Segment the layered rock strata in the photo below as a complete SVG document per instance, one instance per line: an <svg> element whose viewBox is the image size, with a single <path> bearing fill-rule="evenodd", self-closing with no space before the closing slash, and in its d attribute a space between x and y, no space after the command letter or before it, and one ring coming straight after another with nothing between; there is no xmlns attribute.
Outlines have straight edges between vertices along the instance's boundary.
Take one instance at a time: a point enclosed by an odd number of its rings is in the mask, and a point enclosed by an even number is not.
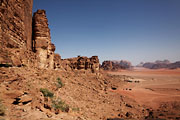
<svg viewBox="0 0 180 120"><path fill-rule="evenodd" d="M0 29L1 45L3 45L9 48L24 48L31 49L32 33L32 12L33 0L22 0L24 1L18 0L1 0L0 3Z"/></svg>
<svg viewBox="0 0 180 120"><path fill-rule="evenodd" d="M124 69L128 69L132 68L132 66L130 62L128 61L123 60L119 61L104 61L101 66L102 69L107 70L115 70Z"/></svg>
<svg viewBox="0 0 180 120"><path fill-rule="evenodd" d="M77 69L78 70L89 70L95 72L99 70L99 60L97 56L93 56L90 58L84 57L80 57L62 60L60 54L54 54L55 46L51 42L50 30L48 26L48 21L45 10L37 10L32 17L32 12L33 0L22 0L24 1L16 0L0 0L0 57L0 66L14 66L18 67L23 66L32 67L36 67L44 69L54 69L73 70Z"/></svg>
<svg viewBox="0 0 180 120"><path fill-rule="evenodd" d="M55 55L54 53L54 69L61 69L62 68L61 63L61 56L60 55L56 53Z"/></svg>
<svg viewBox="0 0 180 120"><path fill-rule="evenodd" d="M78 56L78 57L66 59L62 60L62 67L66 70L89 70L93 72L98 72L100 67L98 66L100 66L98 56L93 56L89 58L84 56Z"/></svg>
<svg viewBox="0 0 180 120"><path fill-rule="evenodd" d="M0 64L6 64L14 66L21 66L24 64L28 64L29 60L27 58L35 59L33 58L35 57L32 52L30 52L32 47L32 12L33 0L22 0L24 1L18 0L1 0L0 3L0 54Z"/></svg>
<svg viewBox="0 0 180 120"><path fill-rule="evenodd" d="M35 53L37 53L37 57L39 62L39 64L38 64L40 68L48 68L53 69L54 67L54 54L55 48L54 44L51 43L50 30L48 26L48 21L47 19L45 10L38 10L38 11L34 13L33 18L33 42L32 40L33 45L32 48Z"/></svg>

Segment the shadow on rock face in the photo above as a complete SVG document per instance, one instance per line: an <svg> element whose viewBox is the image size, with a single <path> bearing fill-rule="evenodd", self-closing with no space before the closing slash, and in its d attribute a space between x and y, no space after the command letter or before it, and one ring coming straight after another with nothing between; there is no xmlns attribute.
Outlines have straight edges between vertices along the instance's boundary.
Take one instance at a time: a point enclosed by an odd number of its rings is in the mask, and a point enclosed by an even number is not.
<svg viewBox="0 0 180 120"><path fill-rule="evenodd" d="M107 120L123 120L125 119L117 118L107 118Z"/></svg>
<svg viewBox="0 0 180 120"><path fill-rule="evenodd" d="M12 67L12 65L8 64L0 64L0 67L4 67L9 68L7 67Z"/></svg>

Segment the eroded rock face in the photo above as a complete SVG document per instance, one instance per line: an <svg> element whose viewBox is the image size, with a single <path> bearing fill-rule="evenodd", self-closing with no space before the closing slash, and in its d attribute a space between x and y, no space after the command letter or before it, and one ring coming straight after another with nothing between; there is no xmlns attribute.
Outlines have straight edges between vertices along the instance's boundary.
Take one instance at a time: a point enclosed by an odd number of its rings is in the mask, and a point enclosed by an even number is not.
<svg viewBox="0 0 180 120"><path fill-rule="evenodd" d="M93 56L90 58L89 58L85 56L78 56L78 57L66 59L62 60L62 66L65 70L69 71L67 70L89 70L93 72L98 72L99 70L99 64L100 66L98 56Z"/></svg>
<svg viewBox="0 0 180 120"><path fill-rule="evenodd" d="M113 70L113 62L111 61L104 61L101 66L101 68L103 68L105 70Z"/></svg>
<svg viewBox="0 0 180 120"><path fill-rule="evenodd" d="M36 67L46 69L52 69L73 70L77 69L78 70L89 70L95 72L99 70L99 60L97 56L92 56L91 58L85 57L80 57L63 60L61 60L61 56L57 54L54 54L55 49L55 45L51 43L50 30L48 26L48 21L45 10L37 10L32 17L32 8L33 0L26 0L22 1L18 0L0 0L0 53L1 51L0 58L0 66L15 66L19 67L23 66L32 67Z"/></svg>
<svg viewBox="0 0 180 120"><path fill-rule="evenodd" d="M100 66L98 56L92 56L90 59L90 63L91 67L90 65L92 71L94 72L99 71Z"/></svg>
<svg viewBox="0 0 180 120"><path fill-rule="evenodd" d="M54 54L54 68L56 69L60 69L61 67L61 56L58 54Z"/></svg>
<svg viewBox="0 0 180 120"><path fill-rule="evenodd" d="M3 45L9 48L20 48L24 47L30 49L31 49L31 45L32 29L32 10L33 0L22 0L24 1L18 0L1 0L0 3L0 29L1 45Z"/></svg>
<svg viewBox="0 0 180 120"><path fill-rule="evenodd" d="M54 44L51 43L50 30L48 26L48 21L47 19L45 10L36 10L38 11L34 13L33 18L33 46L32 48L34 52L36 52L39 64L38 64L40 68L48 68L53 69L54 67L54 54L55 48Z"/></svg>
<svg viewBox="0 0 180 120"><path fill-rule="evenodd" d="M130 69L132 66L130 62L128 61L122 60L120 61L104 61L101 66L102 69L107 70L113 70L126 69Z"/></svg>
<svg viewBox="0 0 180 120"><path fill-rule="evenodd" d="M0 64L11 64L15 66L20 66L23 64L27 64L28 60L26 57L29 56L24 54L24 51L28 51L31 50L32 46L32 10L33 0L22 0L24 1L18 0L1 0L0 3L0 53L1 51L0 58Z"/></svg>

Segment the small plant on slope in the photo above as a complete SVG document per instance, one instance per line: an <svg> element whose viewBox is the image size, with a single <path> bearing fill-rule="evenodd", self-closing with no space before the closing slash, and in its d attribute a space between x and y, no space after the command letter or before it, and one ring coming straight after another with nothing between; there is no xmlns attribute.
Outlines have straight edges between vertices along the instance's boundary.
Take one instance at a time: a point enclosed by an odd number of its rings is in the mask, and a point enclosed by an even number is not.
<svg viewBox="0 0 180 120"><path fill-rule="evenodd" d="M57 79L57 86L58 88L62 88L64 85L59 77Z"/></svg>
<svg viewBox="0 0 180 120"><path fill-rule="evenodd" d="M64 112L68 112L69 111L69 107L65 102L58 98L57 100L52 101L52 107L55 109L59 109Z"/></svg>
<svg viewBox="0 0 180 120"><path fill-rule="evenodd" d="M47 89L45 88L40 88L40 92L42 92L44 96L44 97L48 97L53 98L54 94Z"/></svg>
<svg viewBox="0 0 180 120"><path fill-rule="evenodd" d="M4 116L5 114L5 108L1 102L2 102L0 99L0 116Z"/></svg>

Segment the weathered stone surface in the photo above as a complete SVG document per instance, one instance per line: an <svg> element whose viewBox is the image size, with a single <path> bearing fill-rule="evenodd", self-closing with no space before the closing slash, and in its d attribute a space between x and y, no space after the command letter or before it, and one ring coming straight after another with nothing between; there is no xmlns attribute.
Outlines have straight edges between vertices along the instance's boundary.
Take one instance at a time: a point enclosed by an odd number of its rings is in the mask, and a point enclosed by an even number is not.
<svg viewBox="0 0 180 120"><path fill-rule="evenodd" d="M1 45L5 46L9 48L17 48L24 47L30 49L31 49L31 45L32 29L32 10L33 0L22 0L24 1L18 0L1 0L0 3L0 33Z"/></svg>
<svg viewBox="0 0 180 120"><path fill-rule="evenodd" d="M27 103L31 101L32 101L33 97L32 99L32 96L26 95L22 95L20 98L19 102L23 103L27 102Z"/></svg>
<svg viewBox="0 0 180 120"><path fill-rule="evenodd" d="M37 53L38 62L38 66L41 68L47 68L54 69L54 54L55 48L54 44L51 43L50 30L48 26L48 21L47 19L45 10L36 10L38 11L34 13L33 18L33 51Z"/></svg>
<svg viewBox="0 0 180 120"><path fill-rule="evenodd" d="M78 57L66 59L62 60L62 67L66 70L91 70L93 72L98 72L99 70L99 64L100 66L98 56L93 56L90 58L83 56L78 56Z"/></svg>
<svg viewBox="0 0 180 120"><path fill-rule="evenodd" d="M54 54L54 68L56 69L60 69L61 67L61 56L58 54Z"/></svg>
<svg viewBox="0 0 180 120"><path fill-rule="evenodd" d="M124 69L128 69L132 67L132 66L131 62L130 62L126 60L120 60L122 61L117 61L114 63L119 63L122 68Z"/></svg>
<svg viewBox="0 0 180 120"><path fill-rule="evenodd" d="M51 43L50 32L49 28L48 27L48 21L47 19L45 10L36 10L38 11L34 13L33 18L33 44L34 42L33 46L36 51L36 47L37 48L47 49L49 44Z"/></svg>
<svg viewBox="0 0 180 120"><path fill-rule="evenodd" d="M11 57L13 65L16 66L21 66L22 64L21 60L16 56L13 56Z"/></svg>
<svg viewBox="0 0 180 120"><path fill-rule="evenodd" d="M102 69L107 70L113 70L126 69L130 69L132 66L130 62L128 61L122 60L120 61L104 61L101 66Z"/></svg>
<svg viewBox="0 0 180 120"><path fill-rule="evenodd" d="M1 0L0 3L0 53L1 51L0 58L0 64L10 64L14 66L20 66L23 64L27 64L29 59L31 55L24 54L25 51L31 51L32 47L32 10L33 0L26 0L22 1L18 0Z"/></svg>
<svg viewBox="0 0 180 120"><path fill-rule="evenodd" d="M50 30L48 26L48 21L45 10L37 10L32 17L32 8L33 0L26 0L22 1L16 0L1 0L0 3L0 53L1 51L0 58L0 64L4 65L8 64L12 66L19 66L17 67L23 66L43 68L47 69L51 69L74 70L89 70L96 73L99 69L99 60L97 56L92 56L91 58L85 57L80 57L62 60L59 54L54 54L55 49L55 45L51 43Z"/></svg>

